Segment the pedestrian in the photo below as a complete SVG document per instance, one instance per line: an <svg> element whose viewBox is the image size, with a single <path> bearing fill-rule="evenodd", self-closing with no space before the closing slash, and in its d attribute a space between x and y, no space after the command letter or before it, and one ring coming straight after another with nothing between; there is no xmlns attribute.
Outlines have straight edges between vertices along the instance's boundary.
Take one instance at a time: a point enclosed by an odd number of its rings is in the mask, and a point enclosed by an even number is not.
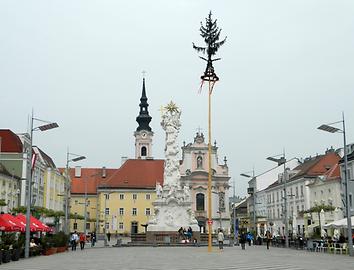
<svg viewBox="0 0 354 270"><path fill-rule="evenodd" d="M86 235L83 233L81 233L79 238L80 244L80 249L83 250L85 246L86 239Z"/></svg>
<svg viewBox="0 0 354 270"><path fill-rule="evenodd" d="M95 246L96 238L96 234L97 233L93 232L91 234L91 247L94 247Z"/></svg>
<svg viewBox="0 0 354 270"><path fill-rule="evenodd" d="M243 250L245 250L246 236L246 235L243 231L240 236L240 243Z"/></svg>
<svg viewBox="0 0 354 270"><path fill-rule="evenodd" d="M190 242L192 240L193 232L191 227L189 227L187 233L187 235Z"/></svg>
<svg viewBox="0 0 354 270"><path fill-rule="evenodd" d="M272 239L272 236L269 230L267 230L266 234L267 248L268 250Z"/></svg>
<svg viewBox="0 0 354 270"><path fill-rule="evenodd" d="M74 232L71 236L71 243L72 251L76 251L77 243L79 241L79 237L76 231L74 231Z"/></svg>
<svg viewBox="0 0 354 270"><path fill-rule="evenodd" d="M253 236L249 231L247 234L247 241L249 245L250 246L251 246L251 242L253 238Z"/></svg>
<svg viewBox="0 0 354 270"><path fill-rule="evenodd" d="M219 248L222 252L223 248L224 235L222 231L222 229L219 229L218 237L216 238L218 238Z"/></svg>
<svg viewBox="0 0 354 270"><path fill-rule="evenodd" d="M110 242L111 234L108 230L107 236L108 242Z"/></svg>

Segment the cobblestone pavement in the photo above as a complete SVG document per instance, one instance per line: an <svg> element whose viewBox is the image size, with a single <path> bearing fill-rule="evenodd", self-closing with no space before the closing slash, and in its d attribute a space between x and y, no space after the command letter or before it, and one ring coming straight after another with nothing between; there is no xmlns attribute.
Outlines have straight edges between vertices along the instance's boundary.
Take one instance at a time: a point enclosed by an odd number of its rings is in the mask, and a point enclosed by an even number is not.
<svg viewBox="0 0 354 270"><path fill-rule="evenodd" d="M160 269L177 270L189 269L200 270L214 269L227 270L231 270L235 269L240 270L268 270L307 270L318 269L339 270L354 270L354 258L344 255L337 255L287 249L279 248L275 248L268 250L264 247L255 246L242 250L238 247L226 247L222 253L217 248L213 248L213 252L208 253L206 247L150 247L90 248L83 251L69 252L48 256L41 256L0 265L0 269L13 270L18 270L22 269L31 270L48 270L52 269L59 270L64 269L77 270L86 269L84 270L99 269L105 270L116 269L141 269L156 270Z"/></svg>

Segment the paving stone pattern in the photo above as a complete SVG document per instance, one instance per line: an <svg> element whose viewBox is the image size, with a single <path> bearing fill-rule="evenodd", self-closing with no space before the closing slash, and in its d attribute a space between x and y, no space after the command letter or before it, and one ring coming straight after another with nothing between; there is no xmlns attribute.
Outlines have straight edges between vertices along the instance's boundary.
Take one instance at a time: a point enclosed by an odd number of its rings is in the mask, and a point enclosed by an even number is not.
<svg viewBox="0 0 354 270"><path fill-rule="evenodd" d="M272 248L267 251L265 247L253 246L242 250L238 247L225 247L224 251L220 252L217 248L213 248L213 252L208 253L206 247L135 247L105 248L101 247L89 248L83 251L68 252L49 256L41 256L0 265L0 269L13 270L18 270L22 269L31 270L60 270L64 269L77 270L87 270L100 269L105 270L138 269L159 270L157 269L180 270L188 269L199 270L219 269L222 270L264 270L308 270L354 270L354 258L344 255L337 255L287 249L279 248Z"/></svg>

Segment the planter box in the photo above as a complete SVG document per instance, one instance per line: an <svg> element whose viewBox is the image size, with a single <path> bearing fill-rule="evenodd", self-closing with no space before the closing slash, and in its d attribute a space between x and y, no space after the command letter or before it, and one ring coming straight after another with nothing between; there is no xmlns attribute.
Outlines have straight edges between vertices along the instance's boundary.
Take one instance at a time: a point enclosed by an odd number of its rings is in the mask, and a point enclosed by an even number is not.
<svg viewBox="0 0 354 270"><path fill-rule="evenodd" d="M12 261L18 261L20 259L21 251L22 251L19 247L18 249L14 249L13 248L11 257Z"/></svg>
<svg viewBox="0 0 354 270"><path fill-rule="evenodd" d="M49 248L45 250L44 249L43 255L47 256L55 254L57 252L57 248L51 247L53 248Z"/></svg>
<svg viewBox="0 0 354 270"><path fill-rule="evenodd" d="M7 263L11 261L11 251L9 250L3 250L2 253L2 261L3 263Z"/></svg>
<svg viewBox="0 0 354 270"><path fill-rule="evenodd" d="M67 247L65 246L63 247L57 247L57 253L61 253L66 251L67 249Z"/></svg>

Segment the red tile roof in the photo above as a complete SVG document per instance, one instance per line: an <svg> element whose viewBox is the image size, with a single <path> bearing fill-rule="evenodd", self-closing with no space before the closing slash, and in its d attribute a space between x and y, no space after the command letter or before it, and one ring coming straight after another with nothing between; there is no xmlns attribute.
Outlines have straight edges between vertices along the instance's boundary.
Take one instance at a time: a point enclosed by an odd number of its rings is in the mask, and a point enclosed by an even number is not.
<svg viewBox="0 0 354 270"><path fill-rule="evenodd" d="M100 182L99 187L103 188L107 187L114 188L155 188L157 181L163 186L164 164L164 160L153 160L133 159L129 159L117 170L115 172L112 176L107 178L107 180Z"/></svg>
<svg viewBox="0 0 354 270"><path fill-rule="evenodd" d="M23 145L19 137L9 129L0 129L0 138L1 136L0 143L0 152L20 153L24 152L23 151Z"/></svg>
<svg viewBox="0 0 354 270"><path fill-rule="evenodd" d="M81 168L81 177L75 177L75 168L70 168L71 186L71 194L85 194L85 181L87 181L87 194L97 194L97 187L106 188L125 188L140 189L155 188L156 182L160 182L161 186L163 184L164 164L164 160L151 160L129 159L118 169L106 169L106 178L102 177L103 168ZM59 169L62 173L65 171L64 167Z"/></svg>

